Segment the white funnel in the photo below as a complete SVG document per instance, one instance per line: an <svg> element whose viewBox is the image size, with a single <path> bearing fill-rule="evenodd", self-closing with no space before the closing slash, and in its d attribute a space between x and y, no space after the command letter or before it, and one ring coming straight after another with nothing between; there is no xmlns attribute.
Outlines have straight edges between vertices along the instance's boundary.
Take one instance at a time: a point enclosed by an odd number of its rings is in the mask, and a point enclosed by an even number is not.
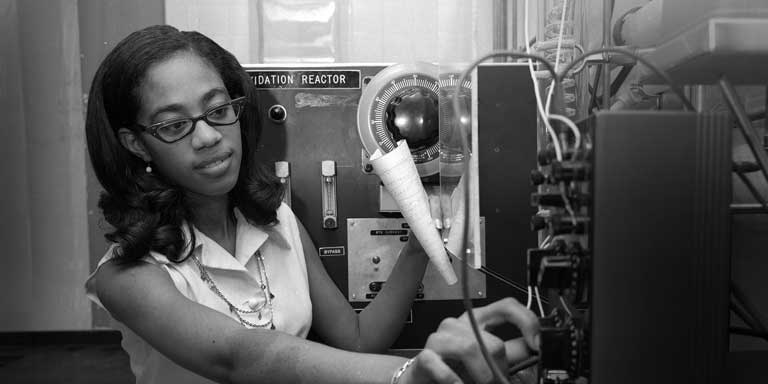
<svg viewBox="0 0 768 384"><path fill-rule="evenodd" d="M393 151L385 154L379 149L371 156L370 160L375 172L380 178L386 188L392 196L411 229L433 263L448 285L452 285L458 281L438 231L431 216L428 198L421 182L406 141L402 139Z"/></svg>

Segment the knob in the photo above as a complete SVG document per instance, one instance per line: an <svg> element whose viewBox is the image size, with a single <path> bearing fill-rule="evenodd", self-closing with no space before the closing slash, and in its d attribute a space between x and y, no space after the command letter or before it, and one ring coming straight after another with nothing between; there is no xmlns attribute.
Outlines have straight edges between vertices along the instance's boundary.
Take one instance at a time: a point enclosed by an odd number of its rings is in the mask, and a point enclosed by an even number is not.
<svg viewBox="0 0 768 384"><path fill-rule="evenodd" d="M284 123L287 117L287 113L286 108L281 105L277 104L270 107L268 111L268 116L273 122L278 123Z"/></svg>
<svg viewBox="0 0 768 384"><path fill-rule="evenodd" d="M546 180L546 176L540 171L536 169L532 169L531 172L530 177L531 183L533 186L537 186L543 184Z"/></svg>
<svg viewBox="0 0 768 384"><path fill-rule="evenodd" d="M387 108L387 127L395 141L406 139L410 148L414 149L432 145L439 140L439 134L438 101L432 93L420 88L412 88L393 98Z"/></svg>

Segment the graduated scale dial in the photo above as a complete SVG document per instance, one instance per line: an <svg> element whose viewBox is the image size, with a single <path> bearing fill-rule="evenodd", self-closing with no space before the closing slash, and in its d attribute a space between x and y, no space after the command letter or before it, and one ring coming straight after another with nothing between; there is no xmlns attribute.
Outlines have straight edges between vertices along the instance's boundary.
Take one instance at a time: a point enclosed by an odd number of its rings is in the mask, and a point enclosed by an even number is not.
<svg viewBox="0 0 768 384"><path fill-rule="evenodd" d="M440 109L438 71L435 65L423 63L399 64L388 67L377 74L363 91L358 108L358 131L365 149L370 156L378 149L386 153L392 151L399 140L406 139L420 176L425 177L439 172L440 136L439 107Z"/></svg>

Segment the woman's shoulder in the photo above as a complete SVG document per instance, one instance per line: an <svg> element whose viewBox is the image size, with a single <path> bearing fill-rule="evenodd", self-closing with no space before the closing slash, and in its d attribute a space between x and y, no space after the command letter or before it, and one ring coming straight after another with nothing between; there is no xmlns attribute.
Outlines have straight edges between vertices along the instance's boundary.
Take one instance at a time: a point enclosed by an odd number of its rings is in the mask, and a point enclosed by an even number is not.
<svg viewBox="0 0 768 384"><path fill-rule="evenodd" d="M108 275L109 279L127 273L136 273L147 269L156 270L158 266L169 264L170 262L167 257L156 252L152 252L138 259L132 260L125 260L120 257L120 246L117 244L112 244L98 263L96 268L90 276L88 280L89 282L99 275Z"/></svg>
<svg viewBox="0 0 768 384"><path fill-rule="evenodd" d="M89 276L85 283L86 295L97 304L103 307L102 301L102 297L109 294L112 291L120 292L125 283L133 280L149 278L150 281L159 278L164 279L161 267L170 263L169 259L163 255L155 252L151 252L147 255L141 258L134 260L122 260L120 257L120 246L112 243L98 263L96 268Z"/></svg>

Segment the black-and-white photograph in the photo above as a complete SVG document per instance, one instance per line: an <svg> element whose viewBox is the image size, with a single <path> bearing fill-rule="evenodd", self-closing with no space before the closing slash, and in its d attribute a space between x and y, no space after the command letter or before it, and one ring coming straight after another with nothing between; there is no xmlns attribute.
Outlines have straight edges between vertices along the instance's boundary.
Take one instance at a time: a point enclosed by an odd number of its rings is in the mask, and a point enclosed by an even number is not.
<svg viewBox="0 0 768 384"><path fill-rule="evenodd" d="M345 384L743 384L768 383L768 122L768 0L0 0L0 156L0 246L0 384L149 384L182 383Z"/></svg>

